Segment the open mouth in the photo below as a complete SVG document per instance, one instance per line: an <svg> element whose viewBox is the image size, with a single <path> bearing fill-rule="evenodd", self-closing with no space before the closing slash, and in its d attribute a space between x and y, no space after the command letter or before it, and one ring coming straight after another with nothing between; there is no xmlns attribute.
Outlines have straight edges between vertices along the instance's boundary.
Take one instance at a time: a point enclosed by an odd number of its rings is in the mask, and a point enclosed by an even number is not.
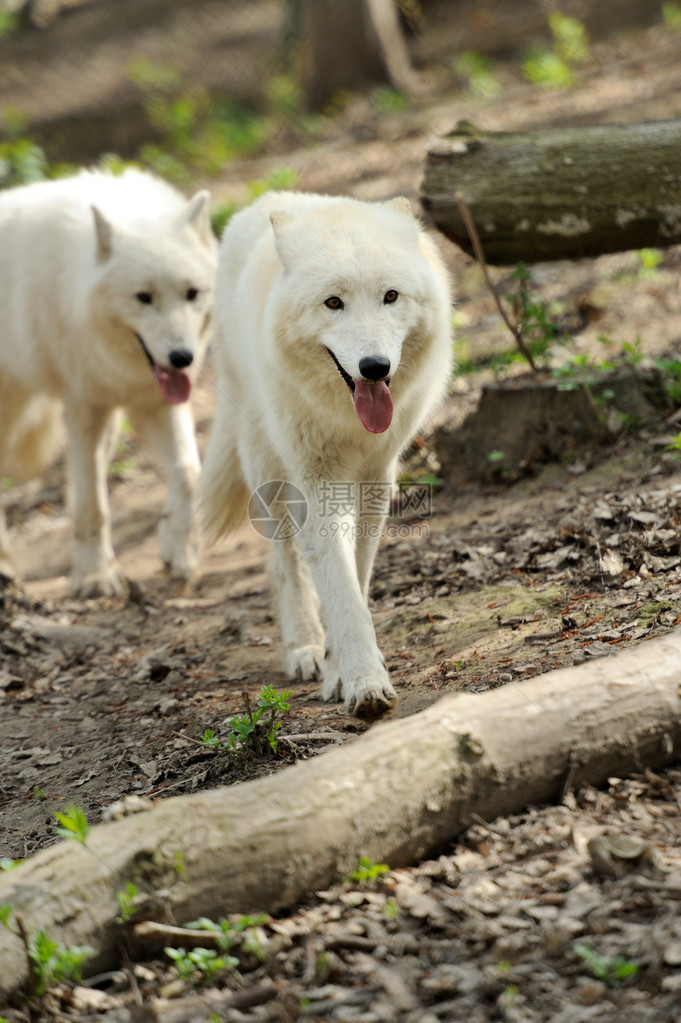
<svg viewBox="0 0 681 1023"><path fill-rule="evenodd" d="M164 401L171 405L180 404L186 402L190 396L191 386L190 378L185 370L169 368L159 365L153 358L139 333L134 333L149 363Z"/></svg>
<svg viewBox="0 0 681 1023"><path fill-rule="evenodd" d="M390 425L393 413L393 404L389 388L390 380L384 380L376 382L363 379L353 379L343 368L332 350L327 347L327 351L331 357L344 381L352 393L355 410L360 420L367 431L377 434L385 432Z"/></svg>

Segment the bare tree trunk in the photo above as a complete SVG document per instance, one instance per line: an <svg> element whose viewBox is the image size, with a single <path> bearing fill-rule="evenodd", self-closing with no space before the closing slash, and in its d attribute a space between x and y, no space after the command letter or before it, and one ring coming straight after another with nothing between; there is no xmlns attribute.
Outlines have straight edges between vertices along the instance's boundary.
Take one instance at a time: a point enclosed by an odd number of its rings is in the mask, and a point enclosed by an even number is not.
<svg viewBox="0 0 681 1023"><path fill-rule="evenodd" d="M413 76L407 47L402 33L395 0L301 0L302 6L302 27L306 40L306 55L304 75L304 90L308 106L315 111L321 109L339 92L378 83L389 83L406 93L413 87Z"/></svg>
<svg viewBox="0 0 681 1023"><path fill-rule="evenodd" d="M464 121L428 151L421 202L439 230L470 253L471 247L456 200L456 192L461 192L472 214L488 262L505 264L580 257L645 247L663 247L681 242L681 119L644 123L574 126L513 133L482 132Z"/></svg>
<svg viewBox="0 0 681 1023"><path fill-rule="evenodd" d="M64 841L0 876L0 903L10 903L29 929L44 928L53 939L97 949L88 966L93 973L115 962L120 937L116 892L132 881L150 898L141 916L186 922L200 915L215 917L229 912L278 911L353 871L361 854L394 866L413 863L442 850L478 814L489 820L534 804L554 800L567 788L677 760L681 746L681 629L626 653L477 695L451 695L416 716L379 724L351 744L272 776L229 788L170 799L150 811L94 828L86 847ZM0 999L9 997L26 979L25 952L19 939L0 927Z"/></svg>

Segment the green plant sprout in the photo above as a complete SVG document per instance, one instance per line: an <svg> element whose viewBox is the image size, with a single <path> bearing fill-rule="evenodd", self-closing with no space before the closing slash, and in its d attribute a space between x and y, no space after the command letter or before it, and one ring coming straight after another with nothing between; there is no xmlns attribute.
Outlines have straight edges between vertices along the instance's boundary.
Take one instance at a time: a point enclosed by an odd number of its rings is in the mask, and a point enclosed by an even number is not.
<svg viewBox="0 0 681 1023"><path fill-rule="evenodd" d="M290 708L289 699L292 695L291 691L278 692L272 685L263 688L258 697L256 708L252 707L249 693L242 693L246 708L246 714L233 717L229 722L230 732L226 743L222 742L212 729L206 729L200 740L201 745L210 749L222 749L236 751L242 749L250 749L258 756L269 750L273 753L277 752L278 743L276 736L283 723L281 719Z"/></svg>
<svg viewBox="0 0 681 1023"><path fill-rule="evenodd" d="M179 978L202 983L209 983L215 979L216 975L226 968L238 965L238 961L232 957L219 957L214 949L196 948L186 950L181 948L165 947L164 952L174 963Z"/></svg>
<svg viewBox="0 0 681 1023"><path fill-rule="evenodd" d="M673 453L677 457L681 456L681 433L679 433L670 443L666 445L665 450Z"/></svg>
<svg viewBox="0 0 681 1023"><path fill-rule="evenodd" d="M651 248L644 248L637 251L637 255L639 262L639 268L638 273L639 279L652 281L658 277L658 269L663 259L663 254L659 249Z"/></svg>
<svg viewBox="0 0 681 1023"><path fill-rule="evenodd" d="M19 27L19 19L16 13L6 10L0 10L0 40L14 32Z"/></svg>
<svg viewBox="0 0 681 1023"><path fill-rule="evenodd" d="M376 88L370 93L370 102L373 109L381 116L385 116L403 112L410 107L410 100L408 96L388 85L383 85Z"/></svg>
<svg viewBox="0 0 681 1023"><path fill-rule="evenodd" d="M127 923L134 915L136 911L136 906L134 905L135 899L139 893L137 886L133 882L128 882L123 889L115 893L119 908L119 914L117 921L123 924Z"/></svg>
<svg viewBox="0 0 681 1023"><path fill-rule="evenodd" d="M491 99L497 96L501 90L501 85L491 69L488 60L482 55L473 51L465 51L454 59L452 63L455 71L465 82L471 93L476 97L482 99Z"/></svg>
<svg viewBox="0 0 681 1023"><path fill-rule="evenodd" d="M604 981L609 987L616 987L639 972L641 965L621 955L611 956L598 954L589 946L583 943L575 943L573 947L574 951L585 963L590 972L596 979Z"/></svg>
<svg viewBox="0 0 681 1023"><path fill-rule="evenodd" d="M512 279L518 282L516 291L506 296L510 304L519 330L525 339L534 359L543 361L547 359L550 346L560 332L560 328L554 317L559 310L557 306L552 306L541 300L535 301L530 294L531 273L523 263L519 263L511 274Z"/></svg>
<svg viewBox="0 0 681 1023"><path fill-rule="evenodd" d="M50 986L59 981L68 979L80 983L82 965L87 958L94 954L94 950L88 946L67 946L60 942L53 941L44 929L40 928L33 932L27 930L21 918L15 913L11 904L3 902L0 906L0 924L22 941L26 951L29 969L29 978L26 992L29 997L37 996L42 997ZM15 927L10 921L14 913Z"/></svg>
<svg viewBox="0 0 681 1023"><path fill-rule="evenodd" d="M534 50L523 64L523 74L530 81L544 88L555 89L570 88L577 80L576 69L589 59L589 39L585 27L579 20L555 11L549 15L548 21L553 40L552 50Z"/></svg>
<svg viewBox="0 0 681 1023"><path fill-rule="evenodd" d="M185 925L188 928L203 931L214 935L217 944L222 952L227 952L236 944L240 942L243 951L252 954L262 962L265 958L263 949L256 928L267 922L267 914L260 914L255 916L243 915L233 922L221 917L217 923L206 917L202 917ZM227 965L237 965L239 960L235 960Z"/></svg>
<svg viewBox="0 0 681 1023"><path fill-rule="evenodd" d="M667 359L662 358L655 360L655 364L662 374L665 389L670 400L676 405L681 405L681 361L673 358Z"/></svg>
<svg viewBox="0 0 681 1023"><path fill-rule="evenodd" d="M681 6L673 2L666 2L662 4L662 16L664 24L667 28L675 32L681 32Z"/></svg>
<svg viewBox="0 0 681 1023"><path fill-rule="evenodd" d="M300 115L302 103L301 91L293 78L282 74L272 78L264 88L264 112L256 112L236 103L229 96L214 96L200 88L187 88L176 68L143 58L132 62L129 68L129 76L141 92L146 115L161 141L146 144L139 152L139 159L157 173L181 185L188 184L195 174L216 175L232 160L256 155L284 121L294 130L302 129L314 135L314 125Z"/></svg>
<svg viewBox="0 0 681 1023"><path fill-rule="evenodd" d="M64 812L56 812L55 816L60 826L54 829L57 834L66 839L72 839L83 845L85 845L89 833L91 829L83 810L70 803Z"/></svg>
<svg viewBox="0 0 681 1023"><path fill-rule="evenodd" d="M390 872L390 868L387 864L377 863L367 857L360 857L359 864L356 870L350 875L349 880L361 883L376 881L380 877Z"/></svg>

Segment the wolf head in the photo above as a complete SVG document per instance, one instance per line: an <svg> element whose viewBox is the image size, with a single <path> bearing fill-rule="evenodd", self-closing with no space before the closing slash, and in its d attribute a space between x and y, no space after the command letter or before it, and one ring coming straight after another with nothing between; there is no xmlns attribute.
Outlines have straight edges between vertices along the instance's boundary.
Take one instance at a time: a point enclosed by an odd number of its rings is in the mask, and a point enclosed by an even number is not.
<svg viewBox="0 0 681 1023"><path fill-rule="evenodd" d="M419 253L419 231L406 198L380 204L363 203L347 199L299 213L273 212L270 217L274 232L276 249L284 271L279 281L276 300L280 311L285 309L288 328L282 332L285 342L301 350L311 344L328 353L329 374L340 374L352 397L354 409L366 431L380 434L389 428L394 410L390 382L399 375L408 348L416 342L432 286L431 271Z"/></svg>
<svg viewBox="0 0 681 1023"><path fill-rule="evenodd" d="M208 192L202 190L189 201L183 211L168 223L151 220L122 228L111 223L97 207L92 206L98 277L95 293L97 318L104 328L115 332L139 362L142 372L145 358L164 400L172 405L188 400L191 384L187 369L202 355L206 342L214 289L216 249L208 215Z"/></svg>

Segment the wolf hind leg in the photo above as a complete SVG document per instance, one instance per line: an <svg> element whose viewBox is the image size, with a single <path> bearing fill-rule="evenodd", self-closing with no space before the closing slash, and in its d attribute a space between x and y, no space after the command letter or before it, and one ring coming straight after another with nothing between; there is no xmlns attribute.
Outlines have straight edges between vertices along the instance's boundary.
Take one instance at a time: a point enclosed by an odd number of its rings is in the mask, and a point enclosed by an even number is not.
<svg viewBox="0 0 681 1023"><path fill-rule="evenodd" d="M0 585L3 580L14 578L14 571L11 562L9 548L9 537L6 522L5 511L4 507L0 502Z"/></svg>
<svg viewBox="0 0 681 1023"><path fill-rule="evenodd" d="M242 524L246 517L251 493L244 476L237 446L238 426L234 411L226 399L220 399L211 429L211 435L198 482L198 531L201 542L210 545Z"/></svg>
<svg viewBox="0 0 681 1023"><path fill-rule="evenodd" d="M0 476L19 481L36 475L47 466L56 454L63 433L59 429L60 406L58 401L43 395L33 395L18 385L4 379L0 376L0 405L2 424L0 431ZM4 508L0 505L0 573L6 577L13 577L14 573L11 563L9 536Z"/></svg>
<svg viewBox="0 0 681 1023"><path fill-rule="evenodd" d="M290 677L306 681L321 677L324 654L324 633L319 615L319 601L310 572L294 539L272 540L271 586L277 603L280 626L284 648L284 669Z"/></svg>
<svg viewBox="0 0 681 1023"><path fill-rule="evenodd" d="M168 479L168 494L159 525L159 546L161 558L174 578L190 581L195 577L198 560L198 545L195 521L195 491L200 469L200 462L191 409L187 404L173 406L163 406L151 412L131 411L133 424L162 460Z"/></svg>
<svg viewBox="0 0 681 1023"><path fill-rule="evenodd" d="M74 509L74 551L71 590L74 595L83 598L122 595L125 591L125 582L116 563L111 538L111 516L107 492L106 473L111 433L110 428L111 410L87 405L77 399L66 404L66 418L69 440Z"/></svg>

